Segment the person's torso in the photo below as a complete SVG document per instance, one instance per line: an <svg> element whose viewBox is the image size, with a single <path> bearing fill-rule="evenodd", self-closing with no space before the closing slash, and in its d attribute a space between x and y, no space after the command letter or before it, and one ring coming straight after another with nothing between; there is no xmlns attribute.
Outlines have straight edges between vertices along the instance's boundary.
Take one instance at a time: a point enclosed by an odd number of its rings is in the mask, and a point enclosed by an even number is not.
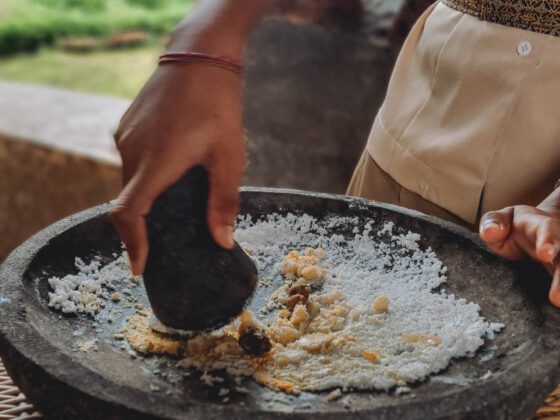
<svg viewBox="0 0 560 420"><path fill-rule="evenodd" d="M438 3L421 17L403 47L390 82L387 98L374 124L368 147L372 156L382 168L406 188L473 223L481 211L519 203L535 204L544 197L560 174L560 37L510 27L485 21Z"/></svg>

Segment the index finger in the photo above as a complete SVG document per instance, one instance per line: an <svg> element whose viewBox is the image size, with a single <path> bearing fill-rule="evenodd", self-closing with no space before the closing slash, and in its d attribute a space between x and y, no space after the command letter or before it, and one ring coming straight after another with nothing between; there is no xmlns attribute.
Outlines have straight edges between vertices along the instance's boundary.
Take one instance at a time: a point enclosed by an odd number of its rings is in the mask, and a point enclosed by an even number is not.
<svg viewBox="0 0 560 420"><path fill-rule="evenodd" d="M133 275L139 275L143 273L148 254L148 237L145 219L158 195L176 181L184 173L183 166L179 168L164 164L162 165L146 165L140 166L122 191L110 212L109 217L126 247L128 252ZM184 166L191 167L190 162L186 161Z"/></svg>

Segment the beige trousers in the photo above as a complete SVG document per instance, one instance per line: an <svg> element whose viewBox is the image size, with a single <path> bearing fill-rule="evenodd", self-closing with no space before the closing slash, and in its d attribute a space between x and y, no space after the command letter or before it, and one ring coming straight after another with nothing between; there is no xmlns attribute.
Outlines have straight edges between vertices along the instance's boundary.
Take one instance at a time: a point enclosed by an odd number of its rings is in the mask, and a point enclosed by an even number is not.
<svg viewBox="0 0 560 420"><path fill-rule="evenodd" d="M472 230L478 230L478 224L468 224L464 221L451 213L403 187L394 180L378 166L367 151L364 151L357 165L347 191L348 195L365 198L391 204L397 205L419 211L423 213L444 219L468 228Z"/></svg>
<svg viewBox="0 0 560 420"><path fill-rule="evenodd" d="M376 118L363 156L352 181L349 193L414 208L474 228L484 212L518 204L536 205L549 194L560 175L560 37L532 32L487 22L436 3L421 16L405 42L393 71L386 98Z"/></svg>

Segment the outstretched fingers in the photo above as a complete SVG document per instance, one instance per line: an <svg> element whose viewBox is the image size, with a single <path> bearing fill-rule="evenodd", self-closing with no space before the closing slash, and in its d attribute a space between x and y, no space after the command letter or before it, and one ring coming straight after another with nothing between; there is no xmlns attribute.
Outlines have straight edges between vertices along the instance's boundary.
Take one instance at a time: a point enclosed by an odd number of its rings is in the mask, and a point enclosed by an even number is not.
<svg viewBox="0 0 560 420"><path fill-rule="evenodd" d="M538 225L536 236L535 249L535 254L538 260L545 264L552 264L555 260L560 250L560 223L554 219L544 216L540 216L541 219Z"/></svg>

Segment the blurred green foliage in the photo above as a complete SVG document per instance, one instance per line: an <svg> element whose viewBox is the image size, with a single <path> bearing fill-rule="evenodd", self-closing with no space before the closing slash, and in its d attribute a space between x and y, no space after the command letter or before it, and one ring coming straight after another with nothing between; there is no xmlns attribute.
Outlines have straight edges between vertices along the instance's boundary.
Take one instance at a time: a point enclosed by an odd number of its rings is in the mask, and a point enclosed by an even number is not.
<svg viewBox="0 0 560 420"><path fill-rule="evenodd" d="M106 94L130 99L134 98L156 67L158 57L161 53L163 47L158 44L150 44L140 48L112 50L100 50L91 52L87 54L77 54L51 48L43 48L38 53L30 54L20 54L0 59L0 80L5 80L29 84L47 85L62 88L100 94Z"/></svg>
<svg viewBox="0 0 560 420"><path fill-rule="evenodd" d="M190 8L194 0L0 0L0 56L25 51L36 51L40 46L53 45L59 37L104 36L112 33L133 30L144 30L154 34L165 34L170 32Z"/></svg>
<svg viewBox="0 0 560 420"><path fill-rule="evenodd" d="M105 10L107 4L107 0L33 0L37 3L44 5L48 7L53 8L64 10L73 9L80 9L84 11L92 12L96 12L100 11Z"/></svg>
<svg viewBox="0 0 560 420"><path fill-rule="evenodd" d="M135 5L143 7L150 9L156 9L160 7L165 7L164 3L168 3L168 1L166 0L128 0L126 1L130 4Z"/></svg>

